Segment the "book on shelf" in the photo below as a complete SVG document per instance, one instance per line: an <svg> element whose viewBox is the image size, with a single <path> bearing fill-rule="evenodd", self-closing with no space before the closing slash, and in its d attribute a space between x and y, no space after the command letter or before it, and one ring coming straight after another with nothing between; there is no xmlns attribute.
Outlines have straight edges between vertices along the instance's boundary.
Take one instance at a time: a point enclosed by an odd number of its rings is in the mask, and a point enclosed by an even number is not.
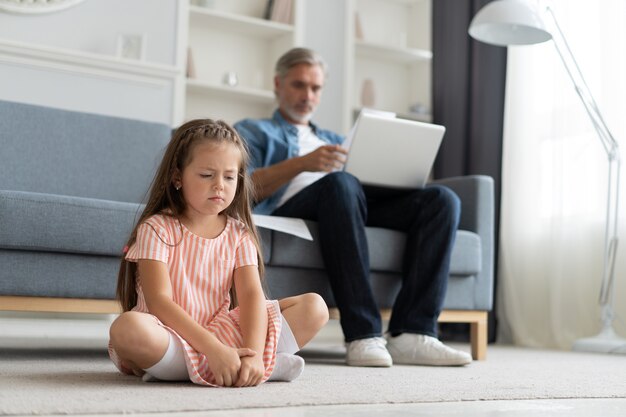
<svg viewBox="0 0 626 417"><path fill-rule="evenodd" d="M264 19L269 20L271 19L272 10L273 8L274 0L267 0L267 2L265 10L263 16Z"/></svg>
<svg viewBox="0 0 626 417"><path fill-rule="evenodd" d="M292 23L292 18L293 0L268 0L268 7L267 7L270 12L269 14L270 20L281 23L290 24Z"/></svg>

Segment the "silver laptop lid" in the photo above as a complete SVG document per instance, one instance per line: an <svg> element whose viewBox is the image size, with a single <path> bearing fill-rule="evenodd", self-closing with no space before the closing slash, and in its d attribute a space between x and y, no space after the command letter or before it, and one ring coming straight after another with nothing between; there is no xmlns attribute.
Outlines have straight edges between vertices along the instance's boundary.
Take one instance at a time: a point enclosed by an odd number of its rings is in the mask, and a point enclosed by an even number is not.
<svg viewBox="0 0 626 417"><path fill-rule="evenodd" d="M444 134L446 128L440 125L366 113L362 112L355 125L350 140L350 148L344 170L356 176L363 184L397 188L422 188L427 181Z"/></svg>

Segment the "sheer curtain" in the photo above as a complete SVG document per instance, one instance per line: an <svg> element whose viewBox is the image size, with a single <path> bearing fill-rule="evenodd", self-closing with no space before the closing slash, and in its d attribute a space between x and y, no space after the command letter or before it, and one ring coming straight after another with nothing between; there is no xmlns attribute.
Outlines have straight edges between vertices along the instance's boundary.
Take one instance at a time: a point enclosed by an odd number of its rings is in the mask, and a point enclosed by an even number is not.
<svg viewBox="0 0 626 417"><path fill-rule="evenodd" d="M498 301L500 321L500 340L533 347L571 348L574 339L595 335L600 329L600 311L598 303L602 272L608 164L605 152L551 42L537 45L509 48L508 59L504 128ZM608 126L619 143L622 156L621 213L626 213L626 80L626 0L555 0L550 3ZM618 257L616 267L615 309L618 316L614 327L622 337L626 337L626 249L626 215L620 217Z"/></svg>

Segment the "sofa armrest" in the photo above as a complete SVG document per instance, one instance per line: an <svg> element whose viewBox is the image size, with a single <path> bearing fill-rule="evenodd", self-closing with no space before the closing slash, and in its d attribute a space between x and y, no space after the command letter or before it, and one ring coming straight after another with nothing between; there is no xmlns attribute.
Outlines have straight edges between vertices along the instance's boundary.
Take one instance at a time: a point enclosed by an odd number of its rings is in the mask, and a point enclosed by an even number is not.
<svg viewBox="0 0 626 417"><path fill-rule="evenodd" d="M459 228L463 230L471 231L478 234L481 238L482 254L481 272L476 276L477 282L475 296L476 305L485 310L491 310L493 298L493 277L495 249L494 244L494 218L495 214L494 191L494 183L492 177L479 175L444 178L432 183L446 186L455 192L461 200L461 216Z"/></svg>

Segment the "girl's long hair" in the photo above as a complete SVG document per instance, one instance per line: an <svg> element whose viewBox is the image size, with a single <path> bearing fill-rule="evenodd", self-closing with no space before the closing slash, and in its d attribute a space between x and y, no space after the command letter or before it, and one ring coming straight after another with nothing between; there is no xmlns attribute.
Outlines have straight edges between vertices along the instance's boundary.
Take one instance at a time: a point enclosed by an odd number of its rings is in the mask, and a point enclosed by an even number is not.
<svg viewBox="0 0 626 417"><path fill-rule="evenodd" d="M258 232L252 220L251 203L253 199L253 187L247 171L249 156L247 148L244 142L235 130L224 121L207 119L200 119L187 122L178 128L175 132L165 151L163 158L151 184L147 202L145 207L134 228L126 244L126 248L130 248L136 241L138 227L150 217L156 214L168 215L179 219L187 207L181 193L174 188L173 179L175 173L182 173L185 167L190 163L193 149L196 145L204 141L210 141L216 144L230 143L238 148L241 154L241 162L239 167L237 187L233 201L222 213L232 217L244 223L257 249L259 273L262 279L264 275L264 268L259 236ZM126 261L124 252L121 259L118 277L116 296L122 307L123 311L131 310L137 303L136 281L137 263Z"/></svg>

